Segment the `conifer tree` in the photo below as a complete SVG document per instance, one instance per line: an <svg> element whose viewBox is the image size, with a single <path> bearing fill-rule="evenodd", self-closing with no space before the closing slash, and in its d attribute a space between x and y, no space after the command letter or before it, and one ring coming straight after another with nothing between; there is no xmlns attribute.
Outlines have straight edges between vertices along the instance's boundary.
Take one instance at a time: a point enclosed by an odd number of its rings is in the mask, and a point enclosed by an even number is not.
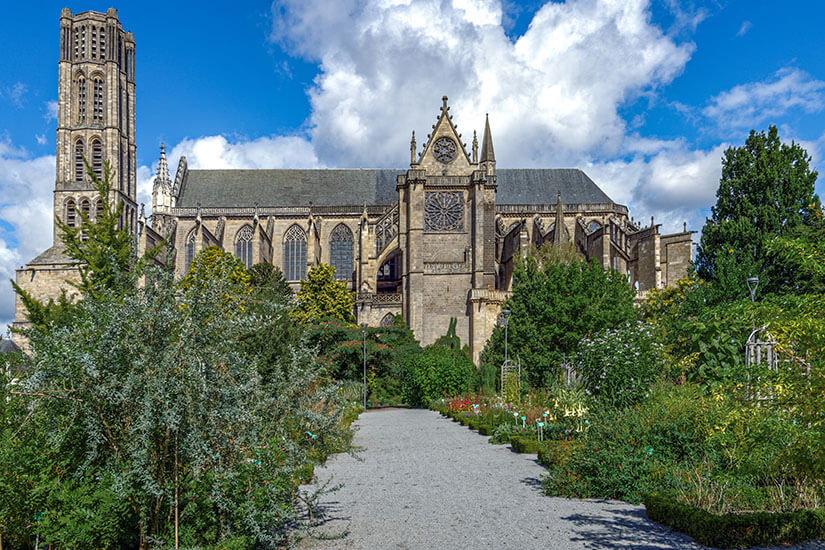
<svg viewBox="0 0 825 550"><path fill-rule="evenodd" d="M763 290L774 290L787 283L788 274L772 268L766 248L767 241L773 238L787 235L802 225L812 223L820 209L820 201L814 191L817 173L810 168L811 157L800 145L793 142L789 145L781 142L776 126L770 126L768 133L751 131L743 147L732 147L725 151L722 161L722 174L712 215L704 227L695 262L698 275L707 280L720 282L725 286L732 286L731 292L745 294L745 279L749 276L760 276Z"/></svg>

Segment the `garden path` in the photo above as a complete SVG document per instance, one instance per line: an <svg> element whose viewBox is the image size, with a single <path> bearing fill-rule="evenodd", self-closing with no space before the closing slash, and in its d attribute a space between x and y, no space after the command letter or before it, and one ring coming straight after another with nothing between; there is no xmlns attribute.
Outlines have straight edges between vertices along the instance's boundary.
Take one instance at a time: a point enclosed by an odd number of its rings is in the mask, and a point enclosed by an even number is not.
<svg viewBox="0 0 825 550"><path fill-rule="evenodd" d="M343 488L321 498L321 508L327 518L317 531L324 534L349 532L347 537L335 540L304 539L301 548L394 549L462 548L566 549L611 549L615 548L682 549L703 548L690 539L649 521L643 507L615 501L565 499L545 496L541 492L540 477L546 470L537 463L535 455L516 454L506 445L489 445L488 439L429 410L392 409L368 412L360 416L354 444L363 448L359 460L347 455L334 456L316 472L321 482L333 477L333 484L343 483Z"/></svg>

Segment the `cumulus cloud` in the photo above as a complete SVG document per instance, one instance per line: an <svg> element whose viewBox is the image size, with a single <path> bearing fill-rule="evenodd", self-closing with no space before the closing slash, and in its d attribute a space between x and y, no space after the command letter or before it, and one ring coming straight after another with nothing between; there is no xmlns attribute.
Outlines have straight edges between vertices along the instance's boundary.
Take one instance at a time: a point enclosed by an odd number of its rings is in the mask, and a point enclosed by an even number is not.
<svg viewBox="0 0 825 550"><path fill-rule="evenodd" d="M808 73L800 69L787 67L778 71L767 80L738 85L711 98L708 104L701 113L724 128L742 128L755 127L764 121L774 119L783 115L793 109L799 109L806 113L821 112L825 106L825 82L815 79Z"/></svg>
<svg viewBox="0 0 825 550"><path fill-rule="evenodd" d="M271 136L261 137L253 140L243 139L230 140L221 135L185 139L166 152L171 177L174 179L178 161L182 155L187 158L187 166L191 169L267 169L290 168L320 168L324 166L318 158L311 142L304 136ZM138 166L138 203L146 204L146 215L150 215L151 195L158 164L156 160L151 166Z"/></svg>
<svg viewBox="0 0 825 550"><path fill-rule="evenodd" d="M610 1L586 0L544 4L534 15L527 31L513 42L504 34L501 4L497 0L423 1L406 2L382 0L315 2L279 0L273 4L273 39L287 46L293 54L318 62L321 70L310 92L312 111L309 122L312 141L320 158L332 166L396 166L403 163L411 129L417 129L423 143L421 123L437 114L442 93L450 96L455 120L469 143L473 127L481 130L485 112L490 112L499 160L508 166L568 165L588 154L610 155L621 149L626 125L618 110L621 106L670 82L684 67L694 47L689 43L678 44L650 22L647 0Z"/></svg>
<svg viewBox="0 0 825 550"><path fill-rule="evenodd" d="M5 332L5 326L11 323L14 315L14 293L8 281L15 278L15 270L52 245L52 214L53 206L52 191L54 186L55 168L55 156L31 157L25 150L15 147L7 141L0 141L0 221L11 228L8 234L0 233L0 333Z"/></svg>
<svg viewBox="0 0 825 550"><path fill-rule="evenodd" d="M605 190L615 201L633 204L631 214L646 223L650 216L654 216L665 232L681 230L685 221L691 229L700 229L705 221L700 211L715 202L715 194L721 174L721 158L728 144L721 144L708 150L688 150L673 144L673 148L668 148L650 156L639 155L628 161L622 160L588 163L586 170Z"/></svg>

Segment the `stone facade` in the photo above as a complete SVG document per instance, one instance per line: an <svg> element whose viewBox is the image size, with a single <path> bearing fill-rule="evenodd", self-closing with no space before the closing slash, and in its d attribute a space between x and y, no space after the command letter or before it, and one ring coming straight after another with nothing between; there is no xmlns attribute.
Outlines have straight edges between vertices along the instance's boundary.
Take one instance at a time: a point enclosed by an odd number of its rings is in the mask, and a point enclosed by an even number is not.
<svg viewBox="0 0 825 550"><path fill-rule="evenodd" d="M121 165L129 175L118 190L130 213L125 222L136 231L140 251L165 241L177 276L184 276L194 255L207 246L217 246L240 257L248 265L267 261L281 268L295 289L309 267L326 262L336 267L338 278L356 294L356 318L371 325L390 323L394 315L402 315L424 345L445 334L452 317L457 319L456 333L477 358L496 323L502 302L510 295L514 263L532 246L555 246L571 241L582 256L624 273L639 292L666 286L686 275L691 255L691 231L661 236L658 225L643 226L628 216L628 208L613 201L580 169L497 169L490 123L486 119L480 147L474 131L470 148L462 141L444 96L436 122L420 150L413 132L408 170L190 170L185 158L179 159L173 180L163 146L153 189L151 220L134 216L133 164L134 160L133 56L93 63L65 55L66 40L62 40L57 183L55 213L65 213L63 194L75 189L67 181L67 145L79 138L95 139L95 128L73 125L71 106L78 103L78 88L70 85L82 69L91 76L102 62L127 96L128 116L116 116L117 123L99 138L107 143L106 158L116 160L123 151L132 152ZM88 13L61 17L61 32L70 37L75 30L106 22L107 38L117 36L126 53L135 51L132 36L121 31L113 9L105 15ZM17 273L20 282L37 270L34 280L58 280L41 276L39 263ZM45 296L58 289L57 281L37 289ZM107 117L124 114L107 102ZM18 320L26 318L18 306Z"/></svg>

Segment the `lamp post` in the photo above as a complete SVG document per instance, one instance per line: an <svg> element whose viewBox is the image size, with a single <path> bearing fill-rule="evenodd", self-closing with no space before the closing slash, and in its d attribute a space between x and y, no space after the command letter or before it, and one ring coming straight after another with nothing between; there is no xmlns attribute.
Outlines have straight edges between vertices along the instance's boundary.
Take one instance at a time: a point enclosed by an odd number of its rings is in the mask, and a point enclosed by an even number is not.
<svg viewBox="0 0 825 550"><path fill-rule="evenodd" d="M746 281L749 290L752 303L755 301L755 293L759 284L759 277L749 277Z"/></svg>
<svg viewBox="0 0 825 550"><path fill-rule="evenodd" d="M508 362L508 324L511 313L511 311L506 309L501 311L501 318L503 322L505 330L505 364L509 363Z"/></svg>
<svg viewBox="0 0 825 550"><path fill-rule="evenodd" d="M367 409L367 395L366 372L366 335L367 323L362 323L363 339L363 400L363 406L365 413Z"/></svg>

